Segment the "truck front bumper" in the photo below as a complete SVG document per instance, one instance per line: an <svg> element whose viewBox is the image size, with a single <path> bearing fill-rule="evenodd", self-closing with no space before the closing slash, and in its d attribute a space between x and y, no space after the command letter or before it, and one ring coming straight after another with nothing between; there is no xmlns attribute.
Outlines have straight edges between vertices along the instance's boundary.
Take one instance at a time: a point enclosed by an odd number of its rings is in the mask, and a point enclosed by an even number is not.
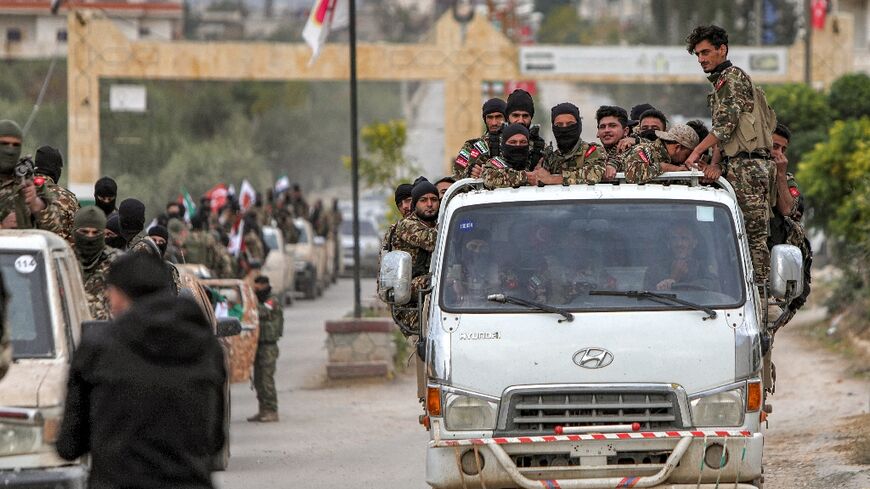
<svg viewBox="0 0 870 489"><path fill-rule="evenodd" d="M763 434L740 431L680 431L674 432L625 433L450 440L444 439L431 442L427 452L427 483L436 488L487 488L492 489L507 488L616 489L626 487L650 487L664 489L713 488L718 483L741 489L755 488L750 482L761 477ZM703 462L707 451L716 445L724 447L727 454L724 466L714 469ZM647 463L625 463L621 456L636 456L667 457L667 460Z"/></svg>
<svg viewBox="0 0 870 489"><path fill-rule="evenodd" d="M0 471L0 487L22 489L85 489L89 471L82 465L65 466L35 469L26 469L15 471Z"/></svg>

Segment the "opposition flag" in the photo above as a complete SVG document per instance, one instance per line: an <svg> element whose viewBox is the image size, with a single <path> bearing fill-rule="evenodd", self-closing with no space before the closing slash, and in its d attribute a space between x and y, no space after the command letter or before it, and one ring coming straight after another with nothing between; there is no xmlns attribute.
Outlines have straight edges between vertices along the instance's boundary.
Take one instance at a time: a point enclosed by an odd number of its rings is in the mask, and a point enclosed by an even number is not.
<svg viewBox="0 0 870 489"><path fill-rule="evenodd" d="M321 48L325 42L331 29L336 29L344 27L348 25L348 13L347 9L348 5L346 0L315 0L305 26L303 30L302 37L312 50L312 55L309 64L312 64L318 56Z"/></svg>
<svg viewBox="0 0 870 489"><path fill-rule="evenodd" d="M189 223L196 212L196 204L194 200L188 191L182 186L182 202L185 208L185 220Z"/></svg>
<svg viewBox="0 0 870 489"><path fill-rule="evenodd" d="M289 190L290 186L290 182L288 176L284 175L277 180L274 186L274 193L277 195Z"/></svg>
<svg viewBox="0 0 870 489"><path fill-rule="evenodd" d="M247 212L251 207L253 207L256 201L256 192L250 183L245 179L240 186L239 197L239 205L242 212L243 213Z"/></svg>

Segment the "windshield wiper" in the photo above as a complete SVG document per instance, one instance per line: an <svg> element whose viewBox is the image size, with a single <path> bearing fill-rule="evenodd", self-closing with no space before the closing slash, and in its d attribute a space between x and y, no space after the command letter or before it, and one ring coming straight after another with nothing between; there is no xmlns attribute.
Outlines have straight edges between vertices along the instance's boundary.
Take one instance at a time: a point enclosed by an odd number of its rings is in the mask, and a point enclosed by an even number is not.
<svg viewBox="0 0 870 489"><path fill-rule="evenodd" d="M559 322L567 321L571 323L574 319L573 314L560 308L537 302L527 300L504 294L492 294L487 296L487 300L500 303L509 303L556 314L563 316L564 320L559 319Z"/></svg>
<svg viewBox="0 0 870 489"><path fill-rule="evenodd" d="M678 304L707 313L708 317L703 318L704 320L708 319L715 319L718 315L712 308L678 298L677 299L676 294L669 294L647 291L638 291L594 290L589 292L589 295L608 296L620 296L638 298L644 298L664 304Z"/></svg>

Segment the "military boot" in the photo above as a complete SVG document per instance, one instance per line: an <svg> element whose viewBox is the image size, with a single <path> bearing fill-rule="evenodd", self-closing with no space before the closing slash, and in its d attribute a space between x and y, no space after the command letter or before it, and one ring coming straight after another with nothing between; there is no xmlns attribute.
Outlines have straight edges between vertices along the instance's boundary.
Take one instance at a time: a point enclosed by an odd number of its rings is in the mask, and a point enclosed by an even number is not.
<svg viewBox="0 0 870 489"><path fill-rule="evenodd" d="M258 412L258 413L252 416L247 418L247 421L250 422L260 422L262 414L262 412Z"/></svg>
<svg viewBox="0 0 870 489"><path fill-rule="evenodd" d="M265 422L263 423L274 422L279 422L279 417L277 411L265 411L259 414L259 422Z"/></svg>

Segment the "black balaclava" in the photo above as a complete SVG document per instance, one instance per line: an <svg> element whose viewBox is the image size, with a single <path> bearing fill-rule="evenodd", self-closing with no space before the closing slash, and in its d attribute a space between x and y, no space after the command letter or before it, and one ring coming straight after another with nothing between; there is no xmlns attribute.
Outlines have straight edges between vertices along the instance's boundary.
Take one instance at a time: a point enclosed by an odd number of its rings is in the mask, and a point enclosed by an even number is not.
<svg viewBox="0 0 870 489"><path fill-rule="evenodd" d="M183 203L177 202L172 202L166 206L168 207L173 206L177 206L179 210L177 213L169 213L168 210L166 214L167 218L167 224L169 219L175 218L178 219L183 220L186 213L186 208Z"/></svg>
<svg viewBox="0 0 870 489"><path fill-rule="evenodd" d="M106 229L112 231L117 236L111 237L105 237L105 243L109 246L118 249L124 249L126 242L121 235L120 222L118 214L113 214L106 222Z"/></svg>
<svg viewBox="0 0 870 489"><path fill-rule="evenodd" d="M519 110L528 112L532 118L534 115L534 104L532 96L526 91L521 89L517 89L509 95L506 105L505 113L507 117L513 112Z"/></svg>
<svg viewBox="0 0 870 489"><path fill-rule="evenodd" d="M21 146L14 147L7 145L0 145L0 174L9 175L13 174L15 168L19 161L21 154ZM15 137L19 140L23 138L21 129L15 121L7 120L0 120L0 136Z"/></svg>
<svg viewBox="0 0 870 489"><path fill-rule="evenodd" d="M412 193L413 185L408 183L403 183L398 185L395 191L394 197L396 206L398 209L401 205L401 202L407 198L412 197Z"/></svg>
<svg viewBox="0 0 870 489"><path fill-rule="evenodd" d="M412 193L412 208L420 219L431 222L437 220L437 212L433 217L423 216L416 213L416 207L418 200L424 196L424 195L433 194L437 197L439 194L437 189L434 184L433 184L426 179L421 177L416 180Z"/></svg>
<svg viewBox="0 0 870 489"><path fill-rule="evenodd" d="M654 141L660 138L654 133L656 133L656 129L649 129L637 132L636 135L641 138L650 141Z"/></svg>
<svg viewBox="0 0 870 489"><path fill-rule="evenodd" d="M490 114L497 113L501 113L506 119L506 102L499 98L493 98L488 100L483 104L482 109L482 116L485 124L486 122L486 116Z"/></svg>
<svg viewBox="0 0 870 489"><path fill-rule="evenodd" d="M268 299L271 294L272 290L268 277L264 276L258 276L254 281L255 284L262 285L266 285L266 287L262 289L255 289L255 293L259 302L264 303Z"/></svg>
<svg viewBox="0 0 870 489"><path fill-rule="evenodd" d="M94 192L95 197L110 197L112 198L111 202L105 204L96 199L95 205L104 211L107 217L114 212L115 208L117 193L117 184L111 177L102 177L95 183Z"/></svg>
<svg viewBox="0 0 870 489"><path fill-rule="evenodd" d="M154 236L163 238L164 242L160 244L155 243L160 251L161 257L164 256L166 249L168 245L169 237L169 233L167 228L162 225L155 225L150 228L148 232L148 237L154 237Z"/></svg>
<svg viewBox="0 0 870 489"><path fill-rule="evenodd" d="M101 253L105 247L105 238L106 218L103 212L98 208L94 206L81 207L75 214L74 219L74 230L73 234L75 243L75 251L80 261L84 265L92 264ZM100 231L98 236L94 237L90 237L79 234L77 230L82 228L94 228Z"/></svg>
<svg viewBox="0 0 870 489"><path fill-rule="evenodd" d="M556 140L558 149L563 153L570 151L576 145L580 138L582 128L579 108L573 104L567 102L558 104L551 109L551 119L554 124L552 128L554 136ZM565 114L570 114L576 119L577 123L566 127L559 127L555 126L555 121L556 117Z"/></svg>
<svg viewBox="0 0 870 489"><path fill-rule="evenodd" d="M511 168L515 170L525 170L528 166L530 151L530 145L517 146L511 145L505 143L502 148L502 157ZM507 126L504 130L502 137L505 142L513 136L518 134L522 134L529 138L529 131L524 125L518 123Z"/></svg>
<svg viewBox="0 0 870 489"><path fill-rule="evenodd" d="M63 160L62 156L58 150L50 146L43 146L37 149L35 156L35 172L50 177L54 183L58 183L62 173L63 164Z"/></svg>
<svg viewBox="0 0 870 489"><path fill-rule="evenodd" d="M140 200L129 198L121 202L118 211L121 234L128 243L132 239L143 230L145 219L145 206Z"/></svg>
<svg viewBox="0 0 870 489"><path fill-rule="evenodd" d="M651 104L647 103L643 103L633 106L631 109L629 119L627 125L628 127L632 127L637 126L640 122L640 116L645 112L649 110L656 110Z"/></svg>

